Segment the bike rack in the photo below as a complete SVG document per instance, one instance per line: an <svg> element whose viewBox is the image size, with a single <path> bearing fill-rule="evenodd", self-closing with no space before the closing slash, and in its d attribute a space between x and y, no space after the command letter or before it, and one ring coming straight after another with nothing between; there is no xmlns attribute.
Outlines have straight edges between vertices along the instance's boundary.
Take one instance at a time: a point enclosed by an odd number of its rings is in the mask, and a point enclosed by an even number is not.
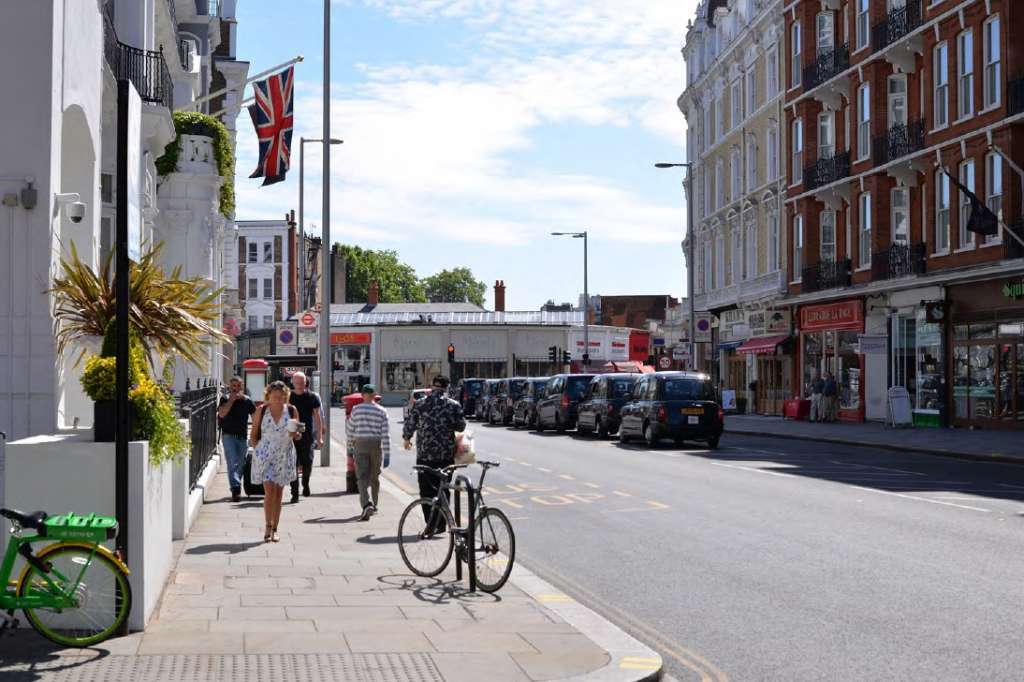
<svg viewBox="0 0 1024 682"><path fill-rule="evenodd" d="M474 529L476 517L476 497L471 479L463 474L458 474L453 481L454 501L454 515L456 523L464 536L464 545L466 549L469 577L469 592L476 592L475 539ZM463 527L461 523L461 493L464 488L467 492L468 506L467 526ZM462 565L463 559L456 553L456 578L461 581L463 576Z"/></svg>

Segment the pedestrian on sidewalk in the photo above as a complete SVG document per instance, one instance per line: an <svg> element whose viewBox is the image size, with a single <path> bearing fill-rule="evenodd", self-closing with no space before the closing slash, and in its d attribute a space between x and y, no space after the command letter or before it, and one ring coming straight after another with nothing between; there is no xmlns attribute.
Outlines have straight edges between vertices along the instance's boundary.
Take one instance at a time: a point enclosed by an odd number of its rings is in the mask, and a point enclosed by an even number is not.
<svg viewBox="0 0 1024 682"><path fill-rule="evenodd" d="M416 463L434 468L442 468L453 464L457 432L466 431L466 422L461 405L447 396L446 391L450 383L447 377L439 375L433 379L431 394L414 406L403 428L404 450L411 450L413 434L417 435L416 441L417 451ZM441 482L439 478L423 472L418 472L418 480L421 497L431 499L436 496ZM445 523L443 518L438 520L440 527L428 530L434 533L443 532ZM425 520L430 522L430 508L424 505L423 511Z"/></svg>
<svg viewBox="0 0 1024 682"><path fill-rule="evenodd" d="M243 380L235 375L229 382L229 394L220 398L218 406L218 420L222 433L222 443L227 465L227 471L232 500L237 503L240 499L244 466L247 451L248 425L249 418L256 410L255 404L243 390Z"/></svg>
<svg viewBox="0 0 1024 682"><path fill-rule="evenodd" d="M290 390L283 381L274 381L265 389L264 402L256 412L250 442L255 449L252 461L251 475L253 482L262 482L264 487L264 512L266 525L264 541L279 542L278 528L281 512L284 487L296 478L296 456L295 443L301 436L297 409L288 403Z"/></svg>
<svg viewBox="0 0 1024 682"><path fill-rule="evenodd" d="M301 372L297 372L292 375L292 389L288 402L297 409L299 421L306 425L306 429L295 443L297 466L297 478L291 482L291 503L297 503L299 499L299 477L302 482L302 494L307 498L310 494L310 478L313 465L313 452L314 444L318 449L322 444L323 431L321 416L321 403L317 394L309 390L307 376Z"/></svg>
<svg viewBox="0 0 1024 682"><path fill-rule="evenodd" d="M390 460L390 431L388 413L383 407L376 403L376 390L372 384L365 384L361 390L363 402L354 407L346 424L347 437L352 443L358 489L362 510L360 521L367 521L378 509L381 468L389 466Z"/></svg>
<svg viewBox="0 0 1024 682"><path fill-rule="evenodd" d="M809 419L812 422L820 422L823 418L823 409L822 396L824 388L824 382L821 377L817 372L811 383L811 403Z"/></svg>
<svg viewBox="0 0 1024 682"><path fill-rule="evenodd" d="M822 391L824 407L824 421L830 423L836 421L837 409L838 387L833 374L827 371Z"/></svg>

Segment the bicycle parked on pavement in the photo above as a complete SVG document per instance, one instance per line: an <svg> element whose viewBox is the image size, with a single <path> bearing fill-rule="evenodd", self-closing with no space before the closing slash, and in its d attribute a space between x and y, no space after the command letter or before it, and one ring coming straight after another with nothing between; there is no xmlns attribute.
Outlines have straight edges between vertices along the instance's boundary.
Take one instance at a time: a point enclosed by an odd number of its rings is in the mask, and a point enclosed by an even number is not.
<svg viewBox="0 0 1024 682"><path fill-rule="evenodd" d="M454 472L469 465L457 464L438 469L423 465L415 465L414 470L435 476L441 481L435 498L422 497L410 503L402 513L398 530L399 550L406 565L414 574L424 577L434 577L444 571L456 551L460 559L466 561L475 572L475 582L482 591L493 593L500 589L509 578L515 557L515 537L510 521L502 511L486 505L483 496L484 479L489 468L501 466L495 462L479 461L482 471L478 486L473 487L464 476L452 481ZM448 491L465 490L475 503L475 518L473 528L459 527L450 505ZM471 533L474 547L473 562L469 562L468 552Z"/></svg>
<svg viewBox="0 0 1024 682"><path fill-rule="evenodd" d="M18 625L13 610L21 609L31 626L46 638L62 646L77 647L93 646L119 633L130 613L132 597L127 568L116 555L100 543L115 538L118 531L117 521L110 517L68 514L53 517L42 511L26 514L16 510L3 508L0 514L12 523L11 538L0 566L0 617L3 621L0 630ZM18 556L26 562L17 581L10 580ZM58 540L35 553L31 545L45 540ZM24 530L35 531L33 535L21 535Z"/></svg>

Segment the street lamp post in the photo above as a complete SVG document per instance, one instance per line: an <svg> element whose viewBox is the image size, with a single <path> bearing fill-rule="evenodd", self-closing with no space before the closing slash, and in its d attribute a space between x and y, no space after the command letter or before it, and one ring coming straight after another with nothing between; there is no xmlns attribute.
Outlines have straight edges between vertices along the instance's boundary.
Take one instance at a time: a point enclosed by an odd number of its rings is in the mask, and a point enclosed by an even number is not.
<svg viewBox="0 0 1024 682"><path fill-rule="evenodd" d="M687 205L687 295L689 302L689 335L690 365L691 369L696 369L697 363L696 353L697 349L696 342L695 293L695 279L694 275L695 265L694 251L695 247L695 234L693 228L693 214L692 207L694 199L692 189L692 163L656 163L655 167L660 169L679 168L686 168L685 186Z"/></svg>
<svg viewBox="0 0 1024 682"><path fill-rule="evenodd" d="M585 372L589 367L589 302L588 279L588 231L578 233L560 232L552 232L551 236L568 236L575 239L583 239L584 250L584 316L583 320L584 336L583 368Z"/></svg>
<svg viewBox="0 0 1024 682"><path fill-rule="evenodd" d="M299 246L298 251L300 255L299 271L300 275L299 293L300 309L305 310L312 304L307 302L308 293L305 286L306 278L306 259L304 224L304 144L309 143L322 143L324 139L310 139L300 136L300 164L299 187ZM337 145L344 144L342 140L335 138L330 140L330 145Z"/></svg>
<svg viewBox="0 0 1024 682"><path fill-rule="evenodd" d="M330 80L331 40L331 0L323 0L323 98L322 131L323 154L322 189L322 230L321 307L318 349L321 384L321 394L327 397L328 406L324 411L323 426L324 436L322 440L320 463L322 467L329 467L332 444L331 421L331 411L333 369L330 341L330 297L332 284L333 260L331 256L330 225L330 144L333 139L331 135L331 84Z"/></svg>

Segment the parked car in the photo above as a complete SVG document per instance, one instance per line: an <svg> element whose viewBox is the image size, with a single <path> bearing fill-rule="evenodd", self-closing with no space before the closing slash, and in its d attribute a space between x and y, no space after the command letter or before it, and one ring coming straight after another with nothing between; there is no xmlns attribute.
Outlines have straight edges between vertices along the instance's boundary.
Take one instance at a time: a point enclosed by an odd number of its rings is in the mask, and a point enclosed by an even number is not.
<svg viewBox="0 0 1024 682"><path fill-rule="evenodd" d="M492 400L495 395L496 387L500 380L496 379L488 379L484 381L480 394L477 399L474 413L474 417L479 420L487 420L490 406Z"/></svg>
<svg viewBox="0 0 1024 682"><path fill-rule="evenodd" d="M584 397L579 406L577 430L580 433L596 434L603 439L618 431L621 419L620 412L622 407L632 399L633 388L641 375L616 373L597 376L590 384Z"/></svg>
<svg viewBox="0 0 1024 682"><path fill-rule="evenodd" d="M403 408L403 417L406 421L409 419L411 412L415 405L417 403L427 397L431 393L431 389L425 388L412 390L408 401Z"/></svg>
<svg viewBox="0 0 1024 682"><path fill-rule="evenodd" d="M540 377L526 379L521 395L514 403L512 421L512 426L516 428L520 426L534 427L536 423L536 405L539 399L543 397L549 377Z"/></svg>
<svg viewBox="0 0 1024 682"><path fill-rule="evenodd" d="M649 447L656 447L664 438L673 438L678 445L685 440L705 441L711 449L717 448L724 428L724 412L716 398L715 390L710 377L704 374L691 372L658 372L642 376L637 382L633 391L633 400L621 408L620 442L625 442L635 437L641 437Z"/></svg>
<svg viewBox="0 0 1024 682"><path fill-rule="evenodd" d="M454 392L454 398L463 407L463 411L466 417L471 417L475 414L476 406L476 402L481 393L485 380L474 378L467 378L459 381Z"/></svg>
<svg viewBox="0 0 1024 682"><path fill-rule="evenodd" d="M487 421L491 424L498 424L507 425L511 423L515 402L524 389L527 379L520 377L500 380L495 389L495 395L491 398Z"/></svg>
<svg viewBox="0 0 1024 682"><path fill-rule="evenodd" d="M595 375L591 374L561 374L550 378L545 388L544 396L537 404L537 417L535 427L537 431L542 431L547 428L552 428L560 432L576 427L578 405Z"/></svg>

